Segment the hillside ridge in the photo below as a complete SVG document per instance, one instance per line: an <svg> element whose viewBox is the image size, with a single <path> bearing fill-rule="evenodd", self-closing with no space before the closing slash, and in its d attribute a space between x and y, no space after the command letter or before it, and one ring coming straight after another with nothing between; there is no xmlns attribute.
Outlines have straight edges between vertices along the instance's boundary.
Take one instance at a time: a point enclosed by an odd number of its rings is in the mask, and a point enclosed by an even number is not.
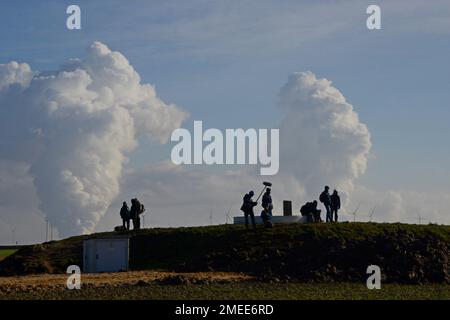
<svg viewBox="0 0 450 320"><path fill-rule="evenodd" d="M175 228L156 228L120 233L102 233L72 237L67 239L22 247L17 252L0 263L0 276L22 275L40 273L65 273L67 266L74 264L82 266L82 243L85 238L106 238L113 235L126 234L130 236L130 269L135 270L165 270L183 272L218 271L241 272L255 276L263 280L278 279L290 281L314 281L318 282L341 281L359 282L367 278L366 269L371 264L380 265L384 282L405 283L450 283L450 226L440 225L422 225L375 223L325 223L321 224L298 224L278 225L271 229L260 228L255 232L246 230L243 226L227 225Z"/></svg>

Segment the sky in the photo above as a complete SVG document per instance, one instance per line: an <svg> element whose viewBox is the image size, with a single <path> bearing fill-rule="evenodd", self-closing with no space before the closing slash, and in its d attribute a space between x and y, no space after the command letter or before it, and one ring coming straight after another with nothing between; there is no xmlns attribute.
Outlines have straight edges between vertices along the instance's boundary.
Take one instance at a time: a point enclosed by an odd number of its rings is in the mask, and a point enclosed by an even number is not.
<svg viewBox="0 0 450 320"><path fill-rule="evenodd" d="M148 126L132 125L128 134L121 135L124 145L108 144L112 141L106 131L100 136L108 147L98 157L114 157L115 163L97 170L113 171L111 187L98 188L99 181L90 178L90 190L107 193L109 197L75 208L72 212L87 211L85 225L71 229L66 226L67 217L58 213L68 202L75 201L71 193L59 197L57 188L48 186L52 168L72 167L83 172L81 167L69 162L52 162L51 153L64 150L55 139L45 143L47 157L31 155L32 146L19 144L21 131L31 128L11 125L24 115L7 109L22 99L8 93L0 103L5 128L13 126L3 137L0 166L0 244L42 242L46 217L62 230L61 236L79 232L105 231L118 224L118 207L123 200L138 195L149 209L147 224L159 226L208 225L211 210L216 223L225 223L225 213L237 214L241 196L251 188L258 189L263 178L256 175L253 168L217 167L174 167L169 163L172 144L166 141L171 130L179 126L191 128L193 120L201 120L207 128L268 128L284 126L297 129L280 143L288 150L298 150L274 180L279 183L273 194L279 201L289 196L297 207L321 191L299 168L318 170L319 178L343 187L346 206L342 211L343 219L353 219L350 213L360 206L359 220L368 220L367 214L375 209L374 220L417 223L419 214L426 222L449 223L450 187L449 108L450 4L446 1L376 1L381 8L382 30L367 30L366 25L368 1L188 1L44 1L36 2L3 0L0 15L0 65L11 62L26 63L34 74L67 70L64 65L69 59L87 57L80 65L92 78L103 71L88 71L103 63L93 59L104 50L119 51L140 77L140 84L112 100L117 105L125 98L135 103L126 110L133 123L146 118ZM316 165L310 167L297 162L313 160L303 158L302 149L318 158L339 161L349 144L338 144L334 159L327 144L319 145L319 150L310 150L300 142L302 138L320 136L321 132L302 130L303 116L311 109L297 109L296 104L280 108L280 102L292 96L299 97L304 105L320 103L293 90L284 95L281 88L289 88L297 80L301 85L313 80L310 90L322 86L337 89L358 116L352 126L366 125L371 146L351 135L348 139L368 149L345 158L334 176L328 176ZM65 10L70 3L81 6L82 30L67 30ZM175 108L166 117L153 119L139 108L155 108L159 106ZM350 171L343 165L362 156L365 170ZM66 134L49 118L43 118L39 124L58 134ZM127 91L126 83L117 87L113 80L93 80L96 84ZM148 94L144 84L152 84L157 96L144 103L139 98ZM132 83L134 78L132 69L120 69ZM291 77L294 73L309 71L314 75L304 76ZM332 110L349 114L336 102ZM166 119L171 125L166 128L155 119ZM23 82L34 91L41 90L39 86ZM57 88L70 97L70 88ZM289 118L298 120L298 127L289 122ZM101 103L112 102L105 94ZM328 79L331 84L323 84L320 79ZM23 110L33 102L23 102ZM76 146L77 139L66 138ZM102 43L92 50L92 43ZM68 112L68 125L73 120ZM112 149L121 151L111 156ZM146 139L148 135L162 139Z"/></svg>

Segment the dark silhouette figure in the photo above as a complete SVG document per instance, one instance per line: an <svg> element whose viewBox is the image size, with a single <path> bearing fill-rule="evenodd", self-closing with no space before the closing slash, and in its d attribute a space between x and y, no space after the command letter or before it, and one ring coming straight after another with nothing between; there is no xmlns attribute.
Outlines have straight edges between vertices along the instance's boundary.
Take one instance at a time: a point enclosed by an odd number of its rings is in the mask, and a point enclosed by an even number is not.
<svg viewBox="0 0 450 320"><path fill-rule="evenodd" d="M321 210L317 209L317 204L318 204L316 200L312 201L314 202L308 202L303 205L300 210L302 216L306 216L308 222L322 222L320 215L321 214Z"/></svg>
<svg viewBox="0 0 450 320"><path fill-rule="evenodd" d="M130 216L133 222L133 229L135 230L140 229L140 217L139 215L143 213L144 209L143 210L143 205L139 202L137 198L131 200L132 205L131 206L130 212Z"/></svg>
<svg viewBox="0 0 450 320"><path fill-rule="evenodd" d="M127 230L131 229L130 228L130 211L126 202L123 202L123 205L120 211L120 215L122 219L123 223L123 227Z"/></svg>
<svg viewBox="0 0 450 320"><path fill-rule="evenodd" d="M262 210L261 215L261 217L263 221L265 227L267 228L271 228L273 227L272 220L271 222L272 215L269 211L267 207L266 207Z"/></svg>
<svg viewBox="0 0 450 320"><path fill-rule="evenodd" d="M325 186L324 190L320 195L319 200L324 204L326 211L326 222L332 222L333 220L331 212L331 196L329 192L329 187L327 186Z"/></svg>
<svg viewBox="0 0 450 320"><path fill-rule="evenodd" d="M334 221L337 222L338 220L338 210L340 209L341 205L340 197L338 194L337 190L334 190L333 194L331 196L331 215L333 216L334 213Z"/></svg>
<svg viewBox="0 0 450 320"><path fill-rule="evenodd" d="M253 209L257 204L257 202L253 202L252 198L255 192L251 191L243 197L243 205L242 203L241 209L244 213L245 219L245 223L247 230L248 228L248 216L250 216L252 221L253 228L256 230L255 216L254 215Z"/></svg>
<svg viewBox="0 0 450 320"><path fill-rule="evenodd" d="M272 216L273 204L272 205L271 189L267 187L266 191L263 196L262 201L262 207L267 210L270 215L271 216Z"/></svg>

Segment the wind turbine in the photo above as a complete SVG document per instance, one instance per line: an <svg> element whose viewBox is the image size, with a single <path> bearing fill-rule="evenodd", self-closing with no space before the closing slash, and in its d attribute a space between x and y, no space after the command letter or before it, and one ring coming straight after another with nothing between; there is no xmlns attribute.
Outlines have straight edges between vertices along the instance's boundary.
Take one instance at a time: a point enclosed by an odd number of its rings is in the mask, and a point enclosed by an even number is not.
<svg viewBox="0 0 450 320"><path fill-rule="evenodd" d="M372 220L372 218L375 212L377 205L375 205L372 210L370 214L369 215L369 219L370 217L369 222L373 221Z"/></svg>
<svg viewBox="0 0 450 320"><path fill-rule="evenodd" d="M418 221L420 225L424 219L421 215L420 212L420 210L416 209L417 213Z"/></svg>
<svg viewBox="0 0 450 320"><path fill-rule="evenodd" d="M13 244L16 244L15 237L15 228L11 226L12 241Z"/></svg>
<svg viewBox="0 0 450 320"><path fill-rule="evenodd" d="M356 215L360 208L361 204L361 202L360 202L357 207L353 212L352 215L354 216L354 220L353 222L357 221L356 220Z"/></svg>
<svg viewBox="0 0 450 320"><path fill-rule="evenodd" d="M46 226L46 235L45 240L47 243L48 239L48 233L49 223L48 218L45 218Z"/></svg>
<svg viewBox="0 0 450 320"><path fill-rule="evenodd" d="M228 224L230 218L230 214L232 207L231 205L226 215L226 224Z"/></svg>

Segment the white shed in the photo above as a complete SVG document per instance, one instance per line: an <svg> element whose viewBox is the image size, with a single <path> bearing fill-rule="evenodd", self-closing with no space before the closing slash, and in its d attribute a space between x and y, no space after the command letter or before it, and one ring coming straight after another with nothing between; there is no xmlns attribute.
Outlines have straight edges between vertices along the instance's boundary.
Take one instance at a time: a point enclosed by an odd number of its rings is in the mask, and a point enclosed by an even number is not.
<svg viewBox="0 0 450 320"><path fill-rule="evenodd" d="M114 238L92 239L83 240L83 272L90 273L127 271L129 266L129 237L112 237Z"/></svg>

